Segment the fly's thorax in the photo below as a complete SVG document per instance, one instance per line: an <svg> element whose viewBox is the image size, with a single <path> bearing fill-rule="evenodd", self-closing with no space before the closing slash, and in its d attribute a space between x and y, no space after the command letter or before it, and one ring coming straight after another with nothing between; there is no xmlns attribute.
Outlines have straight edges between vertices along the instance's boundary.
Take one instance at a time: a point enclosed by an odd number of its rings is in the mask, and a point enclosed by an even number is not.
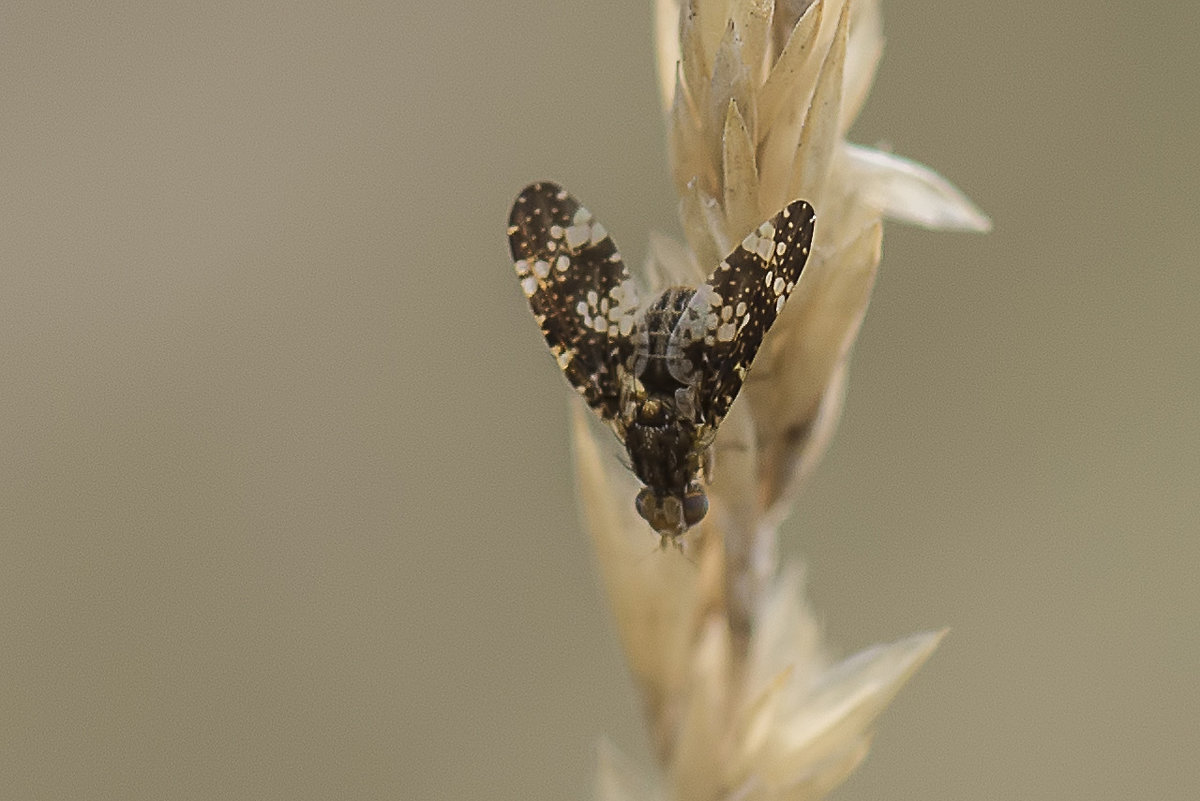
<svg viewBox="0 0 1200 801"><path fill-rule="evenodd" d="M664 537L674 537L699 522L707 512L708 502L700 480L705 465L710 437L706 426L696 421L694 391L691 387L678 387L670 393L647 393L639 383L642 393L630 403L630 415L625 434L625 443L632 469L645 486L638 496L635 505L640 515Z"/></svg>
<svg viewBox="0 0 1200 801"><path fill-rule="evenodd" d="M650 397L640 403L632 420L626 427L625 444L633 471L643 483L660 491L680 492L697 474L700 464L699 456L696 452L697 434L695 423L680 417L675 413L673 401L663 397Z"/></svg>

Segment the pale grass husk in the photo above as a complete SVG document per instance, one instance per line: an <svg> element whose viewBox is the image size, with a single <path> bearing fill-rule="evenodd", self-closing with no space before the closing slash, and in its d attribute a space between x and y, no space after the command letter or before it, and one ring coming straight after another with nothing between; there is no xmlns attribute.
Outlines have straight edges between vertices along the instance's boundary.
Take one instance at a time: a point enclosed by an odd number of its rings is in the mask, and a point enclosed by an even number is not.
<svg viewBox="0 0 1200 801"><path fill-rule="evenodd" d="M579 485L597 559L633 676L643 694L658 770L649 778L606 747L596 790L604 801L647 799L808 799L821 797L843 780L865 756L877 715L938 644L943 632L917 634L840 661L829 658L803 594L799 568L778 568L776 533L801 484L824 452L839 417L849 355L866 309L879 264L883 217L943 230L988 230L988 218L935 172L905 159L847 143L844 135L867 96L884 43L877 3L869 0L657 0L655 18L661 87L672 167L686 246L658 234L651 238L647 271L655 285L696 284L752 228L798 197L817 209L816 239L801 281L758 354L752 373L718 434L709 516L685 536L685 551L654 551L655 538L632 508L637 483L613 456L610 437L580 405L573 425Z"/></svg>

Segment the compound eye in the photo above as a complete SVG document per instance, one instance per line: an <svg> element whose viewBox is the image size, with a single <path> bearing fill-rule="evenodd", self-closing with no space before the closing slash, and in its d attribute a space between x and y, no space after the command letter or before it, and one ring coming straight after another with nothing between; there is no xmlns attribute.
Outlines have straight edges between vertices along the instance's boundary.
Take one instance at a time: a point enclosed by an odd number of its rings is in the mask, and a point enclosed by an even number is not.
<svg viewBox="0 0 1200 801"><path fill-rule="evenodd" d="M649 523L653 523L652 517L657 511L657 504L653 503L654 497L653 492L649 487L644 487L639 492L635 500L635 508L639 515Z"/></svg>
<svg viewBox="0 0 1200 801"><path fill-rule="evenodd" d="M690 528L700 522L706 515L709 505L705 492L698 485L694 485L684 494L682 506L685 525Z"/></svg>

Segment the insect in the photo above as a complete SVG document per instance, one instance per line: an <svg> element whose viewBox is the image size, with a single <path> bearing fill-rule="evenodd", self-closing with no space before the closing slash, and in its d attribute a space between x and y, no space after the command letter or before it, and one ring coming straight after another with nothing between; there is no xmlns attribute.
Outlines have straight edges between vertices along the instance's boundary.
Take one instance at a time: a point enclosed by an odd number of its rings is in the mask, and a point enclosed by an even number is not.
<svg viewBox="0 0 1200 801"><path fill-rule="evenodd" d="M794 201L745 237L700 287L672 286L643 304L617 248L602 225L577 200L555 183L539 182L524 188L512 207L507 232L518 279L552 353L570 383L624 444L633 471L644 485L635 499L635 508L667 545L706 516L709 502L701 479L711 480L711 449L717 429L739 392L762 341L794 289L810 252L815 220L813 208L803 200Z"/></svg>

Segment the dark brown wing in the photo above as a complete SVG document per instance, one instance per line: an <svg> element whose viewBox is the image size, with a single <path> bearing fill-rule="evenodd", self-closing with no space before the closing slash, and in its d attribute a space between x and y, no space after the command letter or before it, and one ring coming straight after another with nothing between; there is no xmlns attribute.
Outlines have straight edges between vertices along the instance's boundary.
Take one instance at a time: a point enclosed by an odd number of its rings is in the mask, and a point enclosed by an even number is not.
<svg viewBox="0 0 1200 801"><path fill-rule="evenodd" d="M612 239L587 209L557 184L542 182L528 185L515 201L509 217L508 236L516 271L534 314L556 360L569 381L604 420L611 422L617 417L621 391L618 367L628 360L637 299L634 285Z"/></svg>
<svg viewBox="0 0 1200 801"><path fill-rule="evenodd" d="M795 287L810 252L816 215L808 203L798 199L749 234L717 268L692 298L673 331L668 349L668 363L676 380L695 386L704 419L714 427L722 420L737 395L762 342Z"/></svg>

